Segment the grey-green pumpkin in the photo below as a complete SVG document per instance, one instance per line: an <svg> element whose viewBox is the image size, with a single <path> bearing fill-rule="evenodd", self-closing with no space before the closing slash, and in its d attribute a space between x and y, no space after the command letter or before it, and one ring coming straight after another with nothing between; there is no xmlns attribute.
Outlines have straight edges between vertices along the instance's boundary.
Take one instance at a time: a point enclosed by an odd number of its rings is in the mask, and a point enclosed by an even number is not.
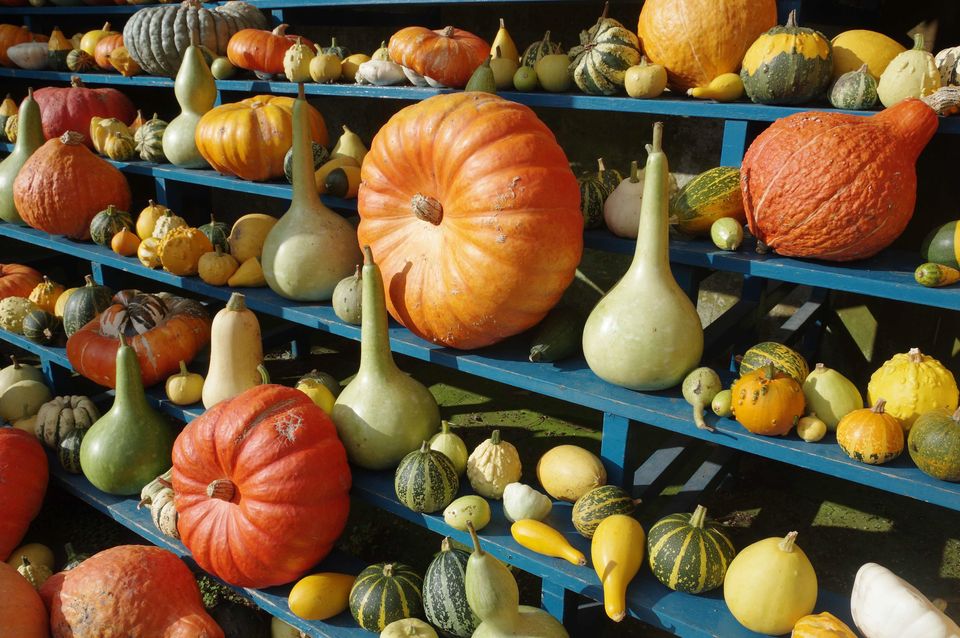
<svg viewBox="0 0 960 638"><path fill-rule="evenodd" d="M600 522L611 515L620 514L628 515L632 514L637 503L626 491L619 487L611 485L605 485L593 489L582 496L574 503L571 515L574 526L585 538L592 538L595 531Z"/></svg>
<svg viewBox="0 0 960 638"><path fill-rule="evenodd" d="M718 523L707 519L707 510L701 505L692 513L679 513L666 516L655 523L648 532L648 554L651 570L660 582L673 590L695 594L712 590L722 585L727 568L736 554L735 547Z"/></svg>
<svg viewBox="0 0 960 638"><path fill-rule="evenodd" d="M111 204L104 210L97 213L91 221L90 226L90 235L92 240L100 246L109 247L113 236L125 228L131 231L134 230L133 220L128 212L120 210Z"/></svg>
<svg viewBox="0 0 960 638"><path fill-rule="evenodd" d="M330 159L330 153L324 146L312 141L313 165L314 172ZM285 176L288 182L292 183L293 168L292 153L292 148L284 155L283 167Z"/></svg>
<svg viewBox="0 0 960 638"><path fill-rule="evenodd" d="M470 638L481 621L469 607L466 597L465 576L469 552L452 547L450 538L444 538L441 544L441 550L434 558L428 567L423 581L423 601L426 619L445 635L457 638Z"/></svg>
<svg viewBox="0 0 960 638"><path fill-rule="evenodd" d="M399 563L379 563L369 566L361 571L351 589L349 596L349 608L354 618L363 629L373 632L381 632L389 624L399 619L423 616L422 588L423 584L422 578L412 567Z"/></svg>
<svg viewBox="0 0 960 638"><path fill-rule="evenodd" d="M572 59L570 69L575 83L585 93L593 95L613 95L623 91L626 70L632 66L639 64L641 59L640 43L637 35L616 20L607 17L608 4L605 7L603 13L594 26L580 33L580 45L571 49L568 54Z"/></svg>
<svg viewBox="0 0 960 638"><path fill-rule="evenodd" d="M415 512L431 513L443 509L453 500L459 488L459 477L453 462L441 452L431 449L428 442L424 441L420 449L408 454L400 461L395 474L395 491L400 502Z"/></svg>
<svg viewBox="0 0 960 638"><path fill-rule="evenodd" d="M68 338L111 305L113 294L109 288L94 283L89 274L86 278L86 285L72 293L65 304L62 318L65 333Z"/></svg>
<svg viewBox="0 0 960 638"><path fill-rule="evenodd" d="M223 253L229 254L230 250L229 241L230 227L225 223L217 221L211 213L210 222L197 228L208 238L215 249L220 248Z"/></svg>
<svg viewBox="0 0 960 638"><path fill-rule="evenodd" d="M154 113L154 117L149 120L136 130L134 134L134 139L136 146L136 150L142 160L155 163L165 163L168 161L164 153L162 145L162 140L164 132L167 128L168 122L160 119Z"/></svg>
<svg viewBox="0 0 960 638"><path fill-rule="evenodd" d="M867 69L867 65L863 64L859 69L845 73L836 80L830 90L829 95L830 102L835 108L857 110L870 110L875 108L879 101L877 93L877 82Z"/></svg>
<svg viewBox="0 0 960 638"><path fill-rule="evenodd" d="M23 320L23 334L26 339L34 343L45 345L53 343L56 339L60 331L61 323L59 318L52 314L38 308L27 313Z"/></svg>

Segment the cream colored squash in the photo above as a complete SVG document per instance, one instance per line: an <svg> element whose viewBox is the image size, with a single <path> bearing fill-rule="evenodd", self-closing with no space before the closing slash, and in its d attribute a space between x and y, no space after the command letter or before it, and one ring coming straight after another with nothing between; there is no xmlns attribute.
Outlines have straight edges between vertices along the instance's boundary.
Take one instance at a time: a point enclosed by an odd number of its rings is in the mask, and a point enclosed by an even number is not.
<svg viewBox="0 0 960 638"><path fill-rule="evenodd" d="M572 503L591 490L606 484L607 476L606 471L600 459L586 449L573 445L559 445L546 452L539 461L536 470L539 481L549 495L556 499L567 501Z"/></svg>
<svg viewBox="0 0 960 638"><path fill-rule="evenodd" d="M269 215L256 213L242 215L234 224L228 239L231 255L241 264L251 257L260 258L264 241L271 228L277 223L277 219Z"/></svg>
<svg viewBox="0 0 960 638"><path fill-rule="evenodd" d="M31 380L23 380L12 384L0 393L0 417L9 423L35 415L39 410L41 406L52 398L50 390L43 382Z"/></svg>
<svg viewBox="0 0 960 638"><path fill-rule="evenodd" d="M851 595L851 611L855 624L865 638L960 638L960 627L925 597L920 591L883 566L873 563L867 563L861 567L856 576Z"/></svg>
<svg viewBox="0 0 960 638"><path fill-rule="evenodd" d="M233 293L225 308L219 311L212 322L211 332L209 369L203 384L202 399L205 408L209 408L223 400L231 398L254 386L269 382L262 364L263 356L260 328L256 315L246 307L244 294Z"/></svg>
<svg viewBox="0 0 960 638"><path fill-rule="evenodd" d="M500 499L507 485L511 483L518 482L521 476L521 462L516 448L508 442L501 440L499 430L494 430L490 438L479 444L470 455L467 462L467 476L473 489L479 494L487 498Z"/></svg>
<svg viewBox="0 0 960 638"><path fill-rule="evenodd" d="M907 98L917 98L924 97L936 91L941 85L941 77L933 55L924 49L924 40L922 34L914 35L914 48L901 53L892 60L880 76L877 89L878 98L885 107L892 106Z"/></svg>
<svg viewBox="0 0 960 638"><path fill-rule="evenodd" d="M438 635L430 625L419 619L415 618L407 618L395 621L386 626L380 634L380 638L438 638Z"/></svg>
<svg viewBox="0 0 960 638"><path fill-rule="evenodd" d="M466 471L468 457L469 455L465 444L461 438L456 434L450 431L450 426L448 421L441 421L441 431L433 436L429 441L431 449L438 451L446 455L453 463L457 471L458 475L463 476Z"/></svg>
<svg viewBox="0 0 960 638"><path fill-rule="evenodd" d="M527 485L517 482L508 484L504 490L502 497L504 514L507 519L512 522L525 519L542 520L548 516L552 508L552 501L548 496Z"/></svg>

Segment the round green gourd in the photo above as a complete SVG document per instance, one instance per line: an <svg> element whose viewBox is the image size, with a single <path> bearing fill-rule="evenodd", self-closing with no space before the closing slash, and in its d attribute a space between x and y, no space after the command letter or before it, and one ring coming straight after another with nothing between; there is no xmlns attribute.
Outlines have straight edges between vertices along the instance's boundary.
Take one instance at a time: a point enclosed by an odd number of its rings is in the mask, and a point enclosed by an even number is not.
<svg viewBox="0 0 960 638"><path fill-rule="evenodd" d="M785 345L774 342L762 342L750 348L743 356L740 363L739 371L740 377L744 376L765 365L768 360L773 363L775 368L789 375L802 384L809 373L809 367L804 357L794 350Z"/></svg>
<svg viewBox="0 0 960 638"><path fill-rule="evenodd" d="M648 553L651 570L660 582L673 590L694 594L710 591L722 585L727 568L736 554L735 546L717 523L707 520L707 510L699 504L693 513L678 513L662 518L651 527L648 534Z"/></svg>
<svg viewBox="0 0 960 638"><path fill-rule="evenodd" d="M603 13L595 25L580 34L580 45L571 49L568 54L573 60L570 67L575 84L585 93L595 95L613 95L623 91L626 70L632 66L639 64L641 59L640 44L636 34L616 20L606 17L608 5L605 5Z"/></svg>
<svg viewBox="0 0 960 638"><path fill-rule="evenodd" d="M949 222L933 230L924 240L921 246L921 255L925 261L936 263L954 268L960 268L960 220Z"/></svg>
<svg viewBox="0 0 960 638"><path fill-rule="evenodd" d="M312 141L313 165L314 172L318 169L330 159L330 153L324 146ZM288 182L292 183L293 175L293 147L284 155L283 167L285 176Z"/></svg>
<svg viewBox="0 0 960 638"><path fill-rule="evenodd" d="M134 134L134 139L136 146L136 150L142 160L155 163L165 163L168 161L164 153L162 143L163 134L167 127L168 123L155 116L143 124Z"/></svg>
<svg viewBox="0 0 960 638"><path fill-rule="evenodd" d="M951 415L945 410L932 411L922 414L914 423L909 432L907 447L911 458L920 470L933 477L943 481L960 482L960 408Z"/></svg>
<svg viewBox="0 0 960 638"><path fill-rule="evenodd" d="M598 171L578 178L581 196L581 210L584 217L584 229L591 229L600 228L603 224L603 206L606 199L620 183L623 178L619 172L613 169L606 169L602 157L598 161Z"/></svg>
<svg viewBox="0 0 960 638"><path fill-rule="evenodd" d="M415 512L432 513L444 508L453 500L459 488L459 478L456 468L451 460L441 452L431 449L428 442L424 441L420 449L408 454L400 461L395 474L395 491L400 502Z"/></svg>
<svg viewBox="0 0 960 638"><path fill-rule="evenodd" d="M527 47L521 57L521 67L525 66L533 68L538 61L547 55L560 54L564 52L561 44L550 41L550 31L547 30L542 40L534 42Z"/></svg>
<svg viewBox="0 0 960 638"><path fill-rule="evenodd" d="M225 223L216 221L211 213L210 222L197 228L208 238L215 249L219 247L223 253L229 254L230 250L229 241L230 227Z"/></svg>
<svg viewBox="0 0 960 638"><path fill-rule="evenodd" d="M441 550L434 558L428 567L423 582L423 603L427 620L446 635L458 638L470 638L480 622L467 603L465 585L466 567L470 554L464 550L452 548L450 538L445 538L441 544Z"/></svg>
<svg viewBox="0 0 960 638"><path fill-rule="evenodd" d="M829 99L834 108L857 110L870 110L875 108L879 101L877 94L877 82L867 70L868 65L864 64L857 70L847 72L840 76L834 83L829 92Z"/></svg>
<svg viewBox="0 0 960 638"><path fill-rule="evenodd" d="M627 492L617 486L608 485L594 488L579 498L574 504L572 511L572 521L579 533L587 538L592 538L597 527L603 519L615 514L631 515L635 508L636 502Z"/></svg>
<svg viewBox="0 0 960 638"><path fill-rule="evenodd" d="M45 345L54 342L59 332L61 322L57 317L50 313L37 309L39 310L32 310L23 318L23 334L25 338L34 343Z"/></svg>
<svg viewBox="0 0 960 638"><path fill-rule="evenodd" d="M76 73L83 73L98 70L98 66L93 56L79 49L74 49L68 53L66 60L66 64L69 71Z"/></svg>
<svg viewBox="0 0 960 638"><path fill-rule="evenodd" d="M129 213L118 209L112 204L104 210L97 213L91 221L90 226L90 231L91 239L100 246L109 247L113 236L125 228L131 231L134 231L133 221Z"/></svg>
<svg viewBox="0 0 960 638"><path fill-rule="evenodd" d="M89 274L86 278L86 285L72 293L65 304L63 314L63 324L65 333L68 338L103 311L111 305L113 293L106 287L95 284Z"/></svg>
<svg viewBox="0 0 960 638"><path fill-rule="evenodd" d="M351 590L349 597L349 608L354 618L363 629L373 632L380 632L390 623L403 618L423 616L422 588L423 584L422 578L409 566L399 563L377 563L366 568L360 572Z"/></svg>
<svg viewBox="0 0 960 638"><path fill-rule="evenodd" d="M80 447L87 429L75 429L62 439L58 445L57 452L58 458L61 465L67 472L79 475L82 471L80 463Z"/></svg>

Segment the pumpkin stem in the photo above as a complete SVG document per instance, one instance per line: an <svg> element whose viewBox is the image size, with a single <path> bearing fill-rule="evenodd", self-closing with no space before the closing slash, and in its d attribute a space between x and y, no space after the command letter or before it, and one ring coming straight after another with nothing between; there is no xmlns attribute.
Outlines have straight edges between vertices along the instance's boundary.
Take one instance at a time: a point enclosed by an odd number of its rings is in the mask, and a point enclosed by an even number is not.
<svg viewBox="0 0 960 638"><path fill-rule="evenodd" d="M499 29L505 29L505 23L503 17L499 18Z"/></svg>
<svg viewBox="0 0 960 638"><path fill-rule="evenodd" d="M85 286L90 287L94 286L94 282L91 275L85 275Z"/></svg>
<svg viewBox="0 0 960 638"><path fill-rule="evenodd" d="M245 295L242 293L233 292L226 305L226 309L231 311L240 312L246 310L245 299Z"/></svg>
<svg viewBox="0 0 960 638"><path fill-rule="evenodd" d="M697 505L689 520L689 525L695 528L702 529L706 520L707 510L703 505Z"/></svg>
<svg viewBox="0 0 960 638"><path fill-rule="evenodd" d="M635 184L639 182L639 167L638 162L635 160L631 162L630 173L630 182Z"/></svg>
<svg viewBox="0 0 960 638"><path fill-rule="evenodd" d="M102 31L110 31L111 29L111 24L108 20L107 22L105 22L101 30Z"/></svg>
<svg viewBox="0 0 960 638"><path fill-rule="evenodd" d="M454 33L455 29L453 26L447 26L441 31L440 35L444 37L452 37Z"/></svg>
<svg viewBox="0 0 960 638"><path fill-rule="evenodd" d="M655 122L653 126L653 136L652 143L646 146L647 153L657 153L662 152L662 144L663 122Z"/></svg>
<svg viewBox="0 0 960 638"><path fill-rule="evenodd" d="M420 453L423 454L429 453L430 449L430 446L428 441L424 440L422 443L420 450Z"/></svg>
<svg viewBox="0 0 960 638"><path fill-rule="evenodd" d="M818 371L820 371L826 369L826 368L825 364L821 363L817 363L815 366L815 370Z"/></svg>
<svg viewBox="0 0 960 638"><path fill-rule="evenodd" d="M382 573L384 577L389 578L393 577L394 565L393 563L386 563L383 568Z"/></svg>
<svg viewBox="0 0 960 638"><path fill-rule="evenodd" d="M72 88L82 88L85 86L83 82L79 76L75 75L70 77L70 83Z"/></svg>
<svg viewBox="0 0 960 638"><path fill-rule="evenodd" d="M598 175L601 175L606 170L603 158L598 158L597 162L598 164Z"/></svg>
<svg viewBox="0 0 960 638"><path fill-rule="evenodd" d="M441 543L441 552L449 552L451 549L451 541L450 537L444 537Z"/></svg>
<svg viewBox="0 0 960 638"><path fill-rule="evenodd" d="M491 445L500 445L501 441L500 431L497 429L492 432L490 439Z"/></svg>
<svg viewBox="0 0 960 638"><path fill-rule="evenodd" d="M473 521L467 521L466 525L472 541L474 548L474 553L479 556L483 556L485 552L483 550L480 544L479 538L472 522Z"/></svg>
<svg viewBox="0 0 960 638"><path fill-rule="evenodd" d="M442 204L435 198L418 193L413 196L411 203L411 207L414 214L418 219L428 222L434 225L439 225L443 217L443 211Z"/></svg>
<svg viewBox="0 0 960 638"><path fill-rule="evenodd" d="M885 410L886 400L882 398L878 398L878 399L872 409L872 412L878 414L884 414Z"/></svg>
<svg viewBox="0 0 960 638"><path fill-rule="evenodd" d="M32 87L28 87L28 92L27 97L28 99L32 99L33 97L33 89Z"/></svg>
<svg viewBox="0 0 960 638"><path fill-rule="evenodd" d="M776 368L772 360L766 359L762 367L765 378L771 380L775 378L776 372Z"/></svg>
<svg viewBox="0 0 960 638"><path fill-rule="evenodd" d="M31 565L30 561L28 560L27 556L23 555L21 557L21 565L24 567L30 567Z"/></svg>
<svg viewBox="0 0 960 638"><path fill-rule="evenodd" d="M960 423L960 407L958 407L958 409L953 413L952 418L955 422Z"/></svg>
<svg viewBox="0 0 960 638"><path fill-rule="evenodd" d="M186 364L184 360L180 360L179 362L180 374L186 377L189 373L187 369Z"/></svg>
<svg viewBox="0 0 960 638"><path fill-rule="evenodd" d="M923 356L919 348L911 348L908 352L908 357L910 362L914 364L922 363L922 358Z"/></svg>
<svg viewBox="0 0 960 638"><path fill-rule="evenodd" d="M788 533L784 539L779 543L780 550L791 554L794 550L795 542L799 532L793 531Z"/></svg>
<svg viewBox="0 0 960 638"><path fill-rule="evenodd" d="M22 367L15 355L10 355L10 359L15 370L19 370Z"/></svg>
<svg viewBox="0 0 960 638"><path fill-rule="evenodd" d="M794 9L789 12L787 21L785 26L789 28L795 28L798 26L797 19L797 11L798 10Z"/></svg>
<svg viewBox="0 0 960 638"><path fill-rule="evenodd" d="M919 32L913 35L914 45L911 49L921 51L925 50L925 45L923 33Z"/></svg>
<svg viewBox="0 0 960 638"><path fill-rule="evenodd" d="M278 36L284 36L287 29L290 25L283 23L275 27L271 34Z"/></svg>
<svg viewBox="0 0 960 638"><path fill-rule="evenodd" d="M236 487L234 483L228 479L218 479L213 481L208 485L206 490L207 496L211 498L223 500L228 502L233 500L236 494Z"/></svg>
<svg viewBox="0 0 960 638"><path fill-rule="evenodd" d="M541 42L541 45L545 44L549 45L551 32L550 30L547 30Z"/></svg>
<svg viewBox="0 0 960 638"><path fill-rule="evenodd" d="M364 265L370 265L374 264L374 261L371 247L368 245L364 245L362 250L364 259Z"/></svg>
<svg viewBox="0 0 960 638"><path fill-rule="evenodd" d="M317 53L317 55L323 55L324 53L322 47L318 44L314 44L314 47Z"/></svg>
<svg viewBox="0 0 960 638"><path fill-rule="evenodd" d="M441 434L450 434L450 425L448 421L446 420L442 420L441 423Z"/></svg>
<svg viewBox="0 0 960 638"><path fill-rule="evenodd" d="M857 73L866 73L868 70L868 65L865 63L861 65L861 66L857 71Z"/></svg>
<svg viewBox="0 0 960 638"><path fill-rule="evenodd" d="M65 145L79 145L83 143L84 137L83 135L75 131L65 131L60 138L61 143Z"/></svg>

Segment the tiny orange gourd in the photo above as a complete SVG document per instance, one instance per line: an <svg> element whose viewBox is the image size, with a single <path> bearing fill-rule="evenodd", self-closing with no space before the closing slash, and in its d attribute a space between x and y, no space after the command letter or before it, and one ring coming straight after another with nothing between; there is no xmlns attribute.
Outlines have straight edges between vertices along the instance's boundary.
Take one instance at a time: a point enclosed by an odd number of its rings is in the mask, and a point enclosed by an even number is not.
<svg viewBox="0 0 960 638"><path fill-rule="evenodd" d="M874 465L879 465L897 458L904 449L904 431L901 422L894 416L885 412L886 401L882 398L877 400L873 407L852 411L839 422L836 433L838 444L849 457L855 460Z"/></svg>
<svg viewBox="0 0 960 638"><path fill-rule="evenodd" d="M114 252L125 257L136 256L141 242L137 235L125 227L122 230L115 234L111 240L111 247Z"/></svg>
<svg viewBox="0 0 960 638"><path fill-rule="evenodd" d="M766 365L736 380L731 388L733 414L736 420L751 433L769 436L786 435L804 414L805 401L801 386L794 378L776 369L769 361Z"/></svg>

